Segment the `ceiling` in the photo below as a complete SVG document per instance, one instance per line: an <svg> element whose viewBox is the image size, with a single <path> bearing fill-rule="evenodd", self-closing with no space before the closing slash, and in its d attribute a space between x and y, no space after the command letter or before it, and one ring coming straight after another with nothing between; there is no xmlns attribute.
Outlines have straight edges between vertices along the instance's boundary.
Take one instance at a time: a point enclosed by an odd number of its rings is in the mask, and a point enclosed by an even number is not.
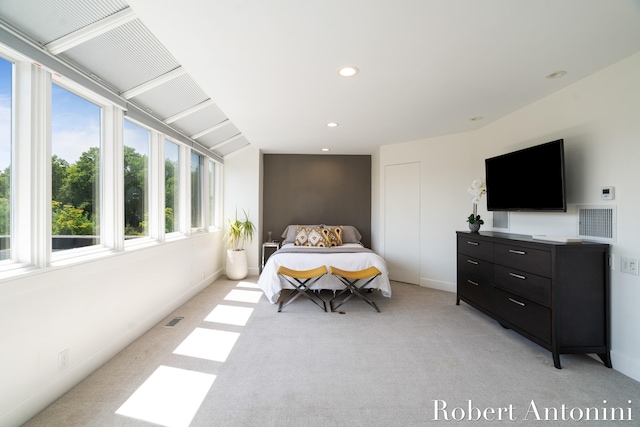
<svg viewBox="0 0 640 427"><path fill-rule="evenodd" d="M157 39L140 20L125 0L32 0L8 1L0 0L0 23L5 27L66 66L79 72L125 101L128 109L137 108L135 117L139 118L141 113L152 122L159 122L163 131L168 127L189 142L195 142L221 158L249 144L248 140L179 62ZM62 67L58 72L64 74L66 68Z"/></svg>
<svg viewBox="0 0 640 427"><path fill-rule="evenodd" d="M321 148L330 148L329 154L369 154L382 145L475 130L573 83L640 50L640 0L339 0L308 1L292 0L64 0L22 0L18 2L0 1L0 17L60 58L95 76L114 90L155 117L223 157L249 144L267 153L321 154ZM116 20L119 13L124 23L65 49L64 38L76 39L101 22ZM350 78L338 76L339 67L352 64L361 72ZM545 76L560 70L567 71L563 78L550 79ZM327 122L336 122L340 125L329 129Z"/></svg>

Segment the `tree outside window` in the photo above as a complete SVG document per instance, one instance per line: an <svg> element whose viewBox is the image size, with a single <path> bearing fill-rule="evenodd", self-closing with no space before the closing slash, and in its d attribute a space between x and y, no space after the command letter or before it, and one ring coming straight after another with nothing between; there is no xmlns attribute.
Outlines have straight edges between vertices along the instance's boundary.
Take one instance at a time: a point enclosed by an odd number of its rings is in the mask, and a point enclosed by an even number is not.
<svg viewBox="0 0 640 427"><path fill-rule="evenodd" d="M165 232L170 233L179 230L178 224L179 216L179 148L178 144L173 143L169 140L165 140Z"/></svg>
<svg viewBox="0 0 640 427"><path fill-rule="evenodd" d="M51 137L52 163L52 245L53 251L100 244L99 220L100 216L100 155L102 108L62 87L52 84L52 133Z"/></svg>
<svg viewBox="0 0 640 427"><path fill-rule="evenodd" d="M129 239L149 235L148 225L149 207L149 167L150 131L125 119L124 124L124 204L125 238Z"/></svg>

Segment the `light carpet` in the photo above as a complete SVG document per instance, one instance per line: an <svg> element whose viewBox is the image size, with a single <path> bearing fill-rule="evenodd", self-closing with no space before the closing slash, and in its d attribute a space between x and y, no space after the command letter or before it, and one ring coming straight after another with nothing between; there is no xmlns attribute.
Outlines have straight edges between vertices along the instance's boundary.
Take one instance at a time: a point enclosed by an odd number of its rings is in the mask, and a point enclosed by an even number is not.
<svg viewBox="0 0 640 427"><path fill-rule="evenodd" d="M326 313L302 297L280 312L255 288L256 276L240 282L220 279L170 315L77 386L28 422L26 426L225 426L411 426L461 424L479 426L508 425L528 426L553 425L640 426L640 384L587 355L561 355L562 370L555 369L550 353L465 304L455 306L455 294L392 281L393 296L389 300L376 292L372 294L382 313L355 297L341 308L344 314ZM163 327L173 317L185 317L174 328ZM600 421L587 421L587 409L592 407L589 417L600 416Z"/></svg>

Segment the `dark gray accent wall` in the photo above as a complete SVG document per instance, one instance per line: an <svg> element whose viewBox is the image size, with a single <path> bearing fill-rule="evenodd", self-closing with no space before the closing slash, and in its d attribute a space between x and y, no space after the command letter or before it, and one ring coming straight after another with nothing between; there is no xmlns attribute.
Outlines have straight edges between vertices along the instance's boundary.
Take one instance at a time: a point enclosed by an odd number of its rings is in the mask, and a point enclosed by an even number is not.
<svg viewBox="0 0 640 427"><path fill-rule="evenodd" d="M354 225L362 235L362 242L366 247L371 247L371 155L295 155L263 154L263 226L264 234L261 239L266 242L268 233L272 230L272 238L280 240L281 234L287 225L296 224Z"/></svg>

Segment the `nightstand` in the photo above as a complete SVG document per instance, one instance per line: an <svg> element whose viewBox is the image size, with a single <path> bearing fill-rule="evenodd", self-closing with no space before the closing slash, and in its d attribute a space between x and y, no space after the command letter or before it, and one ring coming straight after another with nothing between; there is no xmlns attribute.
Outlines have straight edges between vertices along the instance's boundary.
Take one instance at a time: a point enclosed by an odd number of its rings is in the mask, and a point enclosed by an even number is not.
<svg viewBox="0 0 640 427"><path fill-rule="evenodd" d="M280 242L274 241L270 242L264 242L262 245L262 259L260 272L264 267L266 262L271 255L280 248Z"/></svg>

